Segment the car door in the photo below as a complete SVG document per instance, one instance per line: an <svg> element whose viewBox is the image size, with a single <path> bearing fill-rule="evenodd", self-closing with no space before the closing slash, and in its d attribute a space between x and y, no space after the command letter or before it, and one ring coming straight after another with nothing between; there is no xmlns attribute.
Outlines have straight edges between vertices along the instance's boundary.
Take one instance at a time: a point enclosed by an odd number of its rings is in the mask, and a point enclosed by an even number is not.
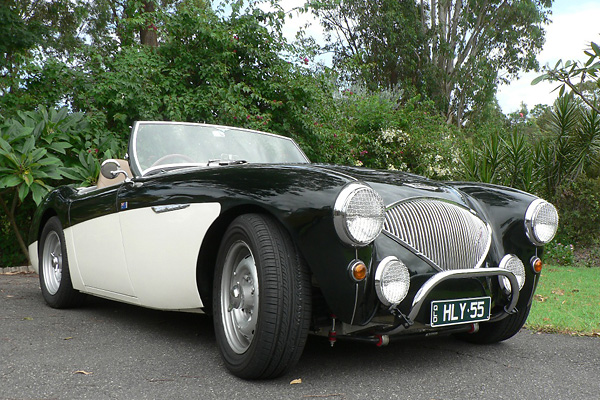
<svg viewBox="0 0 600 400"><path fill-rule="evenodd" d="M75 199L71 205L70 210L71 227L70 232L75 260L71 260L72 270L77 271L80 279L84 286L84 291L111 298L137 303L135 293L129 276L123 244L117 204L117 193L122 184L90 191Z"/></svg>
<svg viewBox="0 0 600 400"><path fill-rule="evenodd" d="M203 239L209 227L219 215L221 206L216 202L198 202L189 194L182 196L178 189L181 183L176 180L135 179L121 186L117 198L118 214L126 260L133 287L141 305L154 308L185 310L200 309L203 305L199 295L196 278L197 261Z"/></svg>

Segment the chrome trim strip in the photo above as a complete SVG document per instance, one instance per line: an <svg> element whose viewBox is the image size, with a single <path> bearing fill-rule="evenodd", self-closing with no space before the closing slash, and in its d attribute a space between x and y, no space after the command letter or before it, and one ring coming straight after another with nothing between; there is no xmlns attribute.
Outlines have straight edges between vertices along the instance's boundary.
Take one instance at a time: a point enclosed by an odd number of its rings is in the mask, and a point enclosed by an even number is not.
<svg viewBox="0 0 600 400"><path fill-rule="evenodd" d="M382 233L399 244L407 249L416 256L424 262L429 265L436 270L440 272L443 271L438 265L433 262L423 254L419 251L411 246L392 234L387 231L383 230Z"/></svg>
<svg viewBox="0 0 600 400"><path fill-rule="evenodd" d="M162 213L179 210L184 209L190 206L190 204L174 204L172 205L152 206L152 210L157 214Z"/></svg>
<svg viewBox="0 0 600 400"><path fill-rule="evenodd" d="M414 297L411 309L408 315L408 319L412 322L416 318L425 302L428 295L434 290L436 286L450 279L475 278L495 276L504 276L508 278L511 283L511 300L509 304L504 310L507 313L512 313L516 306L519 297L518 282L516 277L512 272L499 268L478 268L476 269L450 270L438 273L425 282ZM404 325L401 325L386 333L392 335L400 332L406 329Z"/></svg>
<svg viewBox="0 0 600 400"><path fill-rule="evenodd" d="M352 316L350 323L350 325L353 325L354 323L355 315L357 308L358 303L359 287L358 283L356 283L355 286L355 295L353 311Z"/></svg>

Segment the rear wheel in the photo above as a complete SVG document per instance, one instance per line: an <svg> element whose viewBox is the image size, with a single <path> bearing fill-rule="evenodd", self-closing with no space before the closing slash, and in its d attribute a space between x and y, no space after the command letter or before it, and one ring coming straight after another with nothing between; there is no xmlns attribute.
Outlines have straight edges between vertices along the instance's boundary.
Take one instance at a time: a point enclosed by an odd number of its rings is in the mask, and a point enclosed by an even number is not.
<svg viewBox="0 0 600 400"><path fill-rule="evenodd" d="M272 217L256 214L248 214L239 217L231 223L222 241L217 261L213 291L213 307L216 338L225 364L232 373L242 378L249 379L273 378L282 374L297 362L304 347L308 331L311 304L309 275L286 231Z"/></svg>
<svg viewBox="0 0 600 400"><path fill-rule="evenodd" d="M70 274L63 230L60 221L57 217L52 217L47 222L42 231L39 248L39 277L42 294L47 304L54 308L68 308L78 305L82 300L84 295L73 289Z"/></svg>
<svg viewBox="0 0 600 400"><path fill-rule="evenodd" d="M457 336L461 339L473 343L484 344L488 344L500 342L508 339L517 334L526 322L531 306L531 304L523 309L516 312L497 322L491 322L481 323L478 332L470 334L461 334Z"/></svg>

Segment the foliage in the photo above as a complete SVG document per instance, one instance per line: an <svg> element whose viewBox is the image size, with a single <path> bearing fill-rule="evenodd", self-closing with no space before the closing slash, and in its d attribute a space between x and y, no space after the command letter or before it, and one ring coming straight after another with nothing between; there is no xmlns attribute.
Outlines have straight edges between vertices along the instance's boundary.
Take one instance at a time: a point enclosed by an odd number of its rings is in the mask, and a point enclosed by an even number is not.
<svg viewBox="0 0 600 400"><path fill-rule="evenodd" d="M560 242L555 240L546 245L544 249L544 257L545 261L564 266L569 266L573 265L574 259L574 248L573 244L563 244Z"/></svg>
<svg viewBox="0 0 600 400"><path fill-rule="evenodd" d="M576 180L560 187L557 194L553 200L559 211L561 219L561 226L558 239L562 242L571 243L576 243L582 246L588 246L600 244L600 178L591 179L585 176L581 176Z"/></svg>
<svg viewBox="0 0 600 400"><path fill-rule="evenodd" d="M546 173L543 178L549 195L553 196L561 185L574 181L584 172L596 168L600 162L600 119L597 112L581 106L575 102L572 95L565 95L556 100L552 110L549 127L549 139L540 150L541 161Z"/></svg>
<svg viewBox="0 0 600 400"><path fill-rule="evenodd" d="M0 189L15 190L21 202L31 193L36 204L40 202L44 194L48 192L51 187L45 182L51 180L60 180L62 176L60 169L63 165L62 161L54 154L64 153L70 145L67 138L57 125L64 120L68 110L64 109L59 113L48 114L44 108L39 115L43 120L37 121L35 113L20 113L20 120L8 120L2 128L0 142Z"/></svg>
<svg viewBox="0 0 600 400"><path fill-rule="evenodd" d="M123 48L113 56L90 55L90 62L76 72L76 90L72 95L75 108L106 120L106 126L118 137L125 138L134 120L169 120L194 121L241 126L257 129L269 130L292 136L304 133L310 127L304 115L306 110L322 92L319 86L327 79L325 75L313 74L299 65L286 61L282 55L289 49L277 27L283 15L276 12L266 12L256 9L246 13L236 11L226 18L218 16L213 10L182 2L175 14L162 14L160 22L162 29L161 42L157 49L134 45ZM266 27L264 21L275 21Z"/></svg>
<svg viewBox="0 0 600 400"><path fill-rule="evenodd" d="M328 43L323 48L334 53L333 64L343 76L343 80L355 84L362 84L372 91L402 87L422 87L426 66L416 54L422 53L426 38L420 22L419 10L416 2L387 0L372 2L349 0L340 1L329 0L309 2L314 14L318 16L327 36ZM417 77L414 71L421 71L423 76Z"/></svg>
<svg viewBox="0 0 600 400"><path fill-rule="evenodd" d="M0 207L0 268L11 266L22 266L27 265L28 260L22 249L21 245L18 241L14 229L9 220L4 209ZM16 208L14 216L15 221L18 228L20 237L24 238L28 234L32 216L35 210L36 206L31 197L27 197L21 205Z"/></svg>
<svg viewBox="0 0 600 400"><path fill-rule="evenodd" d="M0 7L0 109L6 117L8 111L12 116L17 109L31 109L37 105L31 98L39 98L37 93L33 93L27 88L29 79L35 79L48 66L52 69L70 57L71 53L83 44L79 29L85 18L87 6L78 0L61 0L45 1L23 0L3 0Z"/></svg>
<svg viewBox="0 0 600 400"><path fill-rule="evenodd" d="M542 190L540 177L544 172L540 162L542 145L534 146L525 140L525 136L515 129L507 137L503 137L497 132L492 133L489 137L481 142L477 142L467 149L464 156L461 160L462 166L462 175L463 179L498 184L518 188L529 192L538 193Z"/></svg>
<svg viewBox="0 0 600 400"><path fill-rule="evenodd" d="M532 81L533 85L545 80L552 82L558 82L561 84L557 87L560 97L564 95L567 88L580 98L586 105L600 115L600 109L596 90L600 89L600 46L593 42L590 43L591 48L584 52L589 58L585 63L578 61L567 60L565 63L560 59L552 69L546 68L544 73ZM586 81L591 83L591 96L586 95ZM579 79L579 83L573 81Z"/></svg>
<svg viewBox="0 0 600 400"><path fill-rule="evenodd" d="M28 220L28 216L20 214L18 210L20 204L26 204L31 200L36 204L40 203L44 195L51 190L53 184L66 180L73 180L80 184L85 183L89 184L95 181L99 167L97 149L84 148L91 143L98 143L100 139L86 140L91 137L86 133L88 122L81 113L72 113L66 108L48 110L42 106L33 112L18 112L18 117L5 120L0 127L0 204L3 212L15 235L17 242L26 256L27 252L21 233L24 229L20 224ZM105 155L111 156L111 151L107 150ZM6 222L3 222L3 229L6 230ZM87 168L80 167L87 164Z"/></svg>
<svg viewBox="0 0 600 400"><path fill-rule="evenodd" d="M535 129L526 122L513 123L509 134L504 128L474 139L473 146L465 154L462 160L464 179L474 180L505 185L540 194L553 199L561 185L575 181L583 173L597 170L600 159L600 119L597 113L582 106L575 102L572 96L568 95L558 98L547 116L543 113L545 128L543 133L539 128Z"/></svg>
<svg viewBox="0 0 600 400"><path fill-rule="evenodd" d="M313 142L322 144L318 147L309 147L309 156L313 161L363 166L374 168L406 171L421 174L432 178L449 179L455 177L458 166L461 136L459 131L446 123L436 112L432 102L422 102L419 97L412 98L404 107L398 104L398 93L393 91L372 93L358 85L330 99L321 109L313 107L311 116L314 121L314 137Z"/></svg>

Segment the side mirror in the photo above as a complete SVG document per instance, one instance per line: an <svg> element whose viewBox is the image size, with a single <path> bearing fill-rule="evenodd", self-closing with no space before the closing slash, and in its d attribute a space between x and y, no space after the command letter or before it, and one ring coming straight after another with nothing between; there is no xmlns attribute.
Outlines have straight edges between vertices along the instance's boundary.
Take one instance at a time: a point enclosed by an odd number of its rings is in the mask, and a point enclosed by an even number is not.
<svg viewBox="0 0 600 400"><path fill-rule="evenodd" d="M112 179L116 178L119 174L123 174L127 180L129 177L127 172L122 169L118 161L113 159L106 159L101 165L100 171L103 176L108 179Z"/></svg>

